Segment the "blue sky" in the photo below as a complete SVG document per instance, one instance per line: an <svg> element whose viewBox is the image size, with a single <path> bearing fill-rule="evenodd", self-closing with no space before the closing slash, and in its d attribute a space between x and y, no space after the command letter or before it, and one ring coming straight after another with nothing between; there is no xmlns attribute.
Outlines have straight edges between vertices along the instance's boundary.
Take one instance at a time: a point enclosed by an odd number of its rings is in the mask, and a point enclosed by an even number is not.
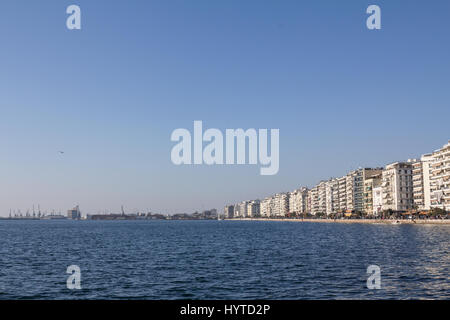
<svg viewBox="0 0 450 320"><path fill-rule="evenodd" d="M47 210L66 210L79 202L83 212L118 211L123 203L126 210L142 209L171 213L206 209L246 199L259 198L281 191L288 191L303 185L312 186L320 180L342 175L359 166L382 166L393 161L416 157L440 147L450 138L450 61L449 22L450 2L446 1L156 1L41 1L3 0L0 12L0 215L7 215L10 208L25 210L38 203ZM205 128L280 128L280 172L274 176L259 176L259 166L174 166L170 160L171 134L176 127L192 130L193 120L202 120ZM66 27L66 6L78 4L82 11L82 31L69 31ZM366 8L371 4L380 5L382 12L382 30L371 31L366 28Z"/></svg>

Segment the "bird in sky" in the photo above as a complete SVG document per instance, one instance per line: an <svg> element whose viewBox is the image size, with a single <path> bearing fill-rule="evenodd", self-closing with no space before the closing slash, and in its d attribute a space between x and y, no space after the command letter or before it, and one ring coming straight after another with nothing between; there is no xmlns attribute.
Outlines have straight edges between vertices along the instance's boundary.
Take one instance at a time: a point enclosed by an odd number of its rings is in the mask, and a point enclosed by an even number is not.
<svg viewBox="0 0 450 320"><path fill-rule="evenodd" d="M64 154L64 151L57 151L61 154Z"/></svg>

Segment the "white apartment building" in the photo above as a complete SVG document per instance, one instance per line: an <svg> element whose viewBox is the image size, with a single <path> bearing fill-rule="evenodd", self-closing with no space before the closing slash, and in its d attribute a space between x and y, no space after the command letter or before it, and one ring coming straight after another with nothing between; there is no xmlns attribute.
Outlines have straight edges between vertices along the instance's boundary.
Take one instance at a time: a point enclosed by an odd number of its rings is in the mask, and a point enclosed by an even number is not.
<svg viewBox="0 0 450 320"><path fill-rule="evenodd" d="M260 216L260 200L251 200L253 201L249 201L247 205L247 216L250 217L256 217Z"/></svg>
<svg viewBox="0 0 450 320"><path fill-rule="evenodd" d="M313 215L317 215L315 214L319 213L319 190L318 186L315 186L315 187L309 190L309 194L308 195L310 203L310 210L309 212Z"/></svg>
<svg viewBox="0 0 450 320"><path fill-rule="evenodd" d="M363 212L364 208L364 201L363 197L364 191L364 181L365 177L366 169L359 169L357 170L356 170L353 177L354 177L353 184L353 210L360 212Z"/></svg>
<svg viewBox="0 0 450 320"><path fill-rule="evenodd" d="M338 180L336 179L332 179L326 182L326 215L330 215L337 212L339 209L339 189Z"/></svg>
<svg viewBox="0 0 450 320"><path fill-rule="evenodd" d="M289 213L289 193L280 193L275 195L268 197L264 199L260 202L260 215L263 217L286 217Z"/></svg>
<svg viewBox="0 0 450 320"><path fill-rule="evenodd" d="M273 196L273 215L277 217L284 217L288 216L289 212L289 193L279 193Z"/></svg>
<svg viewBox="0 0 450 320"><path fill-rule="evenodd" d="M310 215L311 211L311 191L312 190L308 189L306 191L306 209L305 213L309 213Z"/></svg>
<svg viewBox="0 0 450 320"><path fill-rule="evenodd" d="M271 209L272 205L271 202L272 198L268 197L267 197L261 201L260 206L260 215L263 217L270 217L271 215Z"/></svg>
<svg viewBox="0 0 450 320"><path fill-rule="evenodd" d="M234 218L246 218L248 215L247 206L248 208L248 201L242 201L234 206Z"/></svg>
<svg viewBox="0 0 450 320"><path fill-rule="evenodd" d="M240 216L239 212L240 210L240 204L238 203L237 202L234 206L234 218L239 218Z"/></svg>
<svg viewBox="0 0 450 320"><path fill-rule="evenodd" d="M450 209L450 141L440 149L432 153L432 157L433 159L430 165L431 169L430 182L430 195L431 207L440 208L449 211Z"/></svg>
<svg viewBox="0 0 450 320"><path fill-rule="evenodd" d="M339 179L336 178L332 180L334 181L334 182L331 187L332 191L332 208L334 213L340 212L340 196Z"/></svg>
<svg viewBox="0 0 450 320"><path fill-rule="evenodd" d="M296 214L300 212L301 211L300 206L301 208L301 196L300 189L297 189L289 193L289 213L292 214Z"/></svg>
<svg viewBox="0 0 450 320"><path fill-rule="evenodd" d="M408 162L396 162L386 166L382 173L383 210L404 211L412 209L414 205L413 196L413 185L412 174L413 164L417 160L408 160Z"/></svg>
<svg viewBox="0 0 450 320"><path fill-rule="evenodd" d="M431 186L430 173L431 169L430 166L433 159L432 154L426 154L421 157L420 161L413 163L413 195L415 207L420 210L429 210L431 206Z"/></svg>
<svg viewBox="0 0 450 320"><path fill-rule="evenodd" d="M325 181L321 181L318 186L318 212L324 214L326 214L327 207L326 192L327 182Z"/></svg>
<svg viewBox="0 0 450 320"><path fill-rule="evenodd" d="M358 171L350 171L346 176L346 210L348 211L355 210L354 201L355 183L357 179L358 175Z"/></svg>
<svg viewBox="0 0 450 320"><path fill-rule="evenodd" d="M344 212L347 210L347 192L346 185L347 181L346 176L344 176L342 177L337 179L338 183L339 201L339 208L337 212L343 213Z"/></svg>
<svg viewBox="0 0 450 320"><path fill-rule="evenodd" d="M308 189L304 187L300 188L293 191L289 193L289 212L295 214L303 214L307 212L307 199Z"/></svg>
<svg viewBox="0 0 450 320"><path fill-rule="evenodd" d="M383 188L380 182L380 185L375 187L373 187L372 192L373 206L372 204L373 210L373 215L378 217L381 216L383 208Z"/></svg>

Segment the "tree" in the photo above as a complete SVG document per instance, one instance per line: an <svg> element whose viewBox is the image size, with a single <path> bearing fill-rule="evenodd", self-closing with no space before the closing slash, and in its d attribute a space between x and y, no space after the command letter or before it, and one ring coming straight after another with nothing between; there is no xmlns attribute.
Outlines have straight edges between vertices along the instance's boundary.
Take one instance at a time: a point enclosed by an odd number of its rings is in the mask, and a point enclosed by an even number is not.
<svg viewBox="0 0 450 320"><path fill-rule="evenodd" d="M435 207L430 210L430 215L435 217L438 216L443 216L447 214L446 211L440 208L437 208Z"/></svg>
<svg viewBox="0 0 450 320"><path fill-rule="evenodd" d="M320 212L316 213L316 216L320 218L324 217L325 215L325 213L323 212Z"/></svg>

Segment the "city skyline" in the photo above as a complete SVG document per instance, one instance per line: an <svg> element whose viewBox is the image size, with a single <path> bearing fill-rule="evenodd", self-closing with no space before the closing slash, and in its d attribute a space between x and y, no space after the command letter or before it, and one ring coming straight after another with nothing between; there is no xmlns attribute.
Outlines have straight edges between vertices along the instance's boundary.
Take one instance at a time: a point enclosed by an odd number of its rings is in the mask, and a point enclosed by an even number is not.
<svg viewBox="0 0 450 320"><path fill-rule="evenodd" d="M276 197L285 194L289 194L288 201L288 209L287 213L292 213L297 211L292 209L293 204L295 208L296 203L292 204L289 198L295 193L301 190L304 191L310 191L321 186L323 184L327 184L331 182L335 182L361 170L375 171L372 176L367 178L370 180L376 175L381 177L383 172L389 170L387 169L398 163L410 163L412 169L414 165L421 164L424 162L432 161L434 153L438 153L447 148L450 143L450 138L447 143L441 148L423 154L416 158L410 158L399 161L392 161L384 166L375 168L370 168L362 166L351 170L341 177L336 176L318 181L314 186L308 185L298 185L296 189L292 191L279 191L273 195L267 195L251 200L247 199L242 201L241 200L235 201L236 205L231 205L232 207L243 203L252 205L256 201L259 203L266 199ZM23 213L21 209L10 209L9 216L34 216L38 214L51 215L63 215L64 210L57 210L53 209L49 210L41 210L39 203L37 209L33 203L32 209L27 208ZM158 212L152 211L148 208L142 209L134 208L126 213L140 213L153 213L167 215L190 213L187 211L180 211L170 213L166 211ZM330 214L331 212L335 213L336 209L330 211L329 205L328 203L324 204L325 208L322 208L323 212L319 210L314 211L305 207L298 211L307 212L311 214L321 213ZM115 211L115 209L111 210L104 209L96 212L98 214L107 214L120 212L125 215L124 205L120 205L120 210ZM219 213L221 207L206 208L198 209L191 212L204 212L210 210L218 210ZM79 205L77 204L75 208L68 210L70 212L74 210L79 211ZM96 214L93 212L84 212L83 216L91 214ZM352 208L362 212L363 212L365 208ZM421 209L430 210L430 203L428 207L424 207ZM225 212L230 205L230 204L225 204ZM420 176L421 174L423 181L423 170L421 169ZM259 216L260 212L258 207L257 214ZM381 211L381 202L379 208ZM421 190L421 194L425 191ZM374 205L372 201L371 206ZM309 193L307 197L310 197ZM362 201L360 205L363 205Z"/></svg>
<svg viewBox="0 0 450 320"><path fill-rule="evenodd" d="M225 205L224 214L229 217L284 217L301 215L324 216L329 217L338 214L345 214L352 215L353 213L367 217L380 217L383 212L409 212L415 210L427 212L433 209L440 209L444 211L450 210L450 139L446 144L440 148L417 158L391 162L382 167L373 168L363 167L353 170L340 177L332 177L327 180L318 181L313 187L303 185L292 191L281 191L273 195L252 200L245 200Z"/></svg>
<svg viewBox="0 0 450 320"><path fill-rule="evenodd" d="M368 30L365 25L367 1L299 3L295 1L277 2L216 2L205 1L168 3L162 1L126 4L79 0L83 21L81 30L67 30L65 9L72 1L47 1L43 2L5 1L0 14L0 34L5 50L0 51L0 89L0 157L2 162L0 190L0 215L7 217L10 209L30 209L33 205L65 211L79 203L83 212L118 211L120 207L172 214L214 208L221 210L225 204L296 189L300 185L313 186L319 181L342 175L359 167L380 167L392 162L415 158L439 148L448 140L450 49L447 32L447 15L450 5L447 1L402 3L375 1L382 9L382 30ZM278 175L260 177L257 166L175 166L170 160L170 135L174 129L190 127L194 120L202 120L205 128L280 128L280 162Z"/></svg>

